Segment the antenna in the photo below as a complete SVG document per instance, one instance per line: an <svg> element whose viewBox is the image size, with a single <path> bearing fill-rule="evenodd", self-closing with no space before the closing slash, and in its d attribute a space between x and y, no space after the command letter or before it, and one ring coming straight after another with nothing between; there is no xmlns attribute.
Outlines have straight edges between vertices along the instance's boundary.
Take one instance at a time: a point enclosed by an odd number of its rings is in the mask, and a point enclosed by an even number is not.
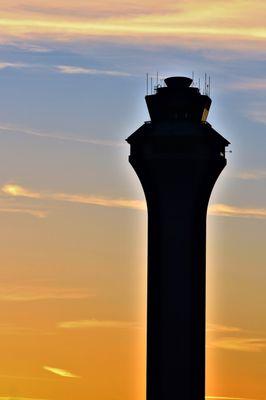
<svg viewBox="0 0 266 400"><path fill-rule="evenodd" d="M207 92L207 75L206 72L204 77L205 79L205 90L204 88L205 93L204 93L206 96Z"/></svg>
<svg viewBox="0 0 266 400"><path fill-rule="evenodd" d="M201 81L199 77L198 83L199 91L201 90Z"/></svg>
<svg viewBox="0 0 266 400"><path fill-rule="evenodd" d="M148 95L149 87L148 89L149 75L147 72L146 77L146 95Z"/></svg>
<svg viewBox="0 0 266 400"><path fill-rule="evenodd" d="M152 77L150 78L151 86L150 91L151 89L151 94L153 94L153 78Z"/></svg>
<svg viewBox="0 0 266 400"><path fill-rule="evenodd" d="M192 86L194 86L194 71L192 71Z"/></svg>
<svg viewBox="0 0 266 400"><path fill-rule="evenodd" d="M159 81L159 74L157 71L156 78L156 83L158 89Z"/></svg>

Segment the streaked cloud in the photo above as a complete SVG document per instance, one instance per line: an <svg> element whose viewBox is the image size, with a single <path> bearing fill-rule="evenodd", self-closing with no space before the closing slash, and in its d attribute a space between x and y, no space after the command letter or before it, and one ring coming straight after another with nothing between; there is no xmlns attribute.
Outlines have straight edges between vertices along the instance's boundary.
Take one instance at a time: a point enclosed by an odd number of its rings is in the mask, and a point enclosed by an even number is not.
<svg viewBox="0 0 266 400"><path fill-rule="evenodd" d="M50 195L52 199L59 201L82 204L93 205L115 208L127 208L139 210L145 210L146 206L144 201L140 200L123 199L123 198L119 199L105 198L106 197L97 196L73 194L60 193L56 193Z"/></svg>
<svg viewBox="0 0 266 400"><path fill-rule="evenodd" d="M49 65L45 64L33 63L29 64L16 62L0 61L0 71L6 69L26 69L24 68L35 70L43 70L53 72L57 72L61 74L74 75L105 75L111 77L128 77L133 75L128 72L115 70L107 70L92 68L86 66L66 65ZM41 51L41 47L37 46L33 46L29 45L26 49L29 48L31 52L45 52L45 50ZM25 46L22 47L24 50Z"/></svg>
<svg viewBox="0 0 266 400"><path fill-rule="evenodd" d="M42 198L41 197L40 193L34 192L22 187L18 185L7 184L2 187L2 191L5 193L15 197L24 197L36 199Z"/></svg>
<svg viewBox="0 0 266 400"><path fill-rule="evenodd" d="M21 380L32 381L30 380L37 381L55 382L57 381L55 378L34 376L8 375L2 375L1 373L0 378L0 379L11 380ZM34 399L28 398L25 400L36 400ZM45 400L43 399L35 399L38 400ZM1 396L0 399L1 400ZM10 399L9 397L8 399ZM12 398L13 400L13 397Z"/></svg>
<svg viewBox="0 0 266 400"><path fill-rule="evenodd" d="M36 191L29 190L19 185L14 184L3 185L2 190L4 194L15 197L27 197L31 199L36 199L51 200L81 204L102 206L106 207L119 208L128 208L140 210L145 210L145 202L141 200L122 199L113 199L99 196L80 194L54 193L45 193L39 192L36 198Z"/></svg>
<svg viewBox="0 0 266 400"><path fill-rule="evenodd" d="M37 218L41 218L42 219L47 217L48 212L43 210L39 210L27 208L21 208L9 207L11 208L1 207L0 205L0 213L15 214L24 214L32 216Z"/></svg>
<svg viewBox="0 0 266 400"><path fill-rule="evenodd" d="M226 217L252 218L262 219L266 218L266 208L254 208L233 206L225 204L213 204L209 206L209 213L210 215Z"/></svg>
<svg viewBox="0 0 266 400"><path fill-rule="evenodd" d="M81 74L98 75L117 76L124 77L128 77L132 75L126 72L109 70L104 70L89 68L75 66L67 65L60 65L55 68L60 72L60 73L73 75L74 74Z"/></svg>
<svg viewBox="0 0 266 400"><path fill-rule="evenodd" d="M208 323L207 326L207 332L218 333L224 333L237 332L241 332L242 330L240 328L232 326L228 326L219 324Z"/></svg>
<svg viewBox="0 0 266 400"><path fill-rule="evenodd" d="M205 396L205 399L209 399L226 400L257 400L255 399L246 398L240 397L236 397L220 396Z"/></svg>
<svg viewBox="0 0 266 400"><path fill-rule="evenodd" d="M261 91L259 90L265 91L266 89L266 81L265 79L253 78L251 79L247 79L237 82L237 81L229 83L231 84L226 88L235 90L252 91Z"/></svg>
<svg viewBox="0 0 266 400"><path fill-rule="evenodd" d="M51 49L48 47L43 46L43 45L31 43L19 43L19 46L17 43L17 47L19 47L19 49L32 53L47 53L51 52Z"/></svg>
<svg viewBox="0 0 266 400"><path fill-rule="evenodd" d="M12 68L17 69L24 68L28 66L27 64L19 63L3 62L0 61L0 71L5 69Z"/></svg>
<svg viewBox="0 0 266 400"><path fill-rule="evenodd" d="M155 3L151 0L146 0L144 4L138 0L123 1L119 0L115 2L111 0L99 0L97 1L93 0L85 4L83 0L76 0L74 3L69 0L56 0L52 2L48 0L44 3L36 4L36 1L32 0L26 0L28 2L20 3L16 0L9 0L8 5L4 0L0 0L0 4L2 11L11 12L16 6L21 15L29 14L37 16L40 15L44 15L61 17L80 17L85 20L89 18L109 17L113 15L121 16L130 15L137 15L150 14L153 5L153 11L158 12L163 12L170 11L177 8L175 2L172 0L168 0L163 3Z"/></svg>
<svg viewBox="0 0 266 400"><path fill-rule="evenodd" d="M235 178L243 180L259 180L266 179L266 171L262 170L252 170L248 171L243 171L232 175L232 178Z"/></svg>
<svg viewBox="0 0 266 400"><path fill-rule="evenodd" d="M79 329L98 328L137 328L140 326L134 322L126 321L104 320L90 319L86 319L88 320L67 321L58 323L58 327L60 328L67 329Z"/></svg>
<svg viewBox="0 0 266 400"><path fill-rule="evenodd" d="M156 44L163 43L199 47L213 46L234 47L238 50L249 47L263 48L265 44L266 34L264 27L265 3L261 0L240 2L242 0L234 0L230 2L223 0L216 2L208 0L202 0L199 4L196 0L175 2L171 0L156 5L150 1L144 2L137 0L129 2L118 1L114 4L109 1L90 2L86 5L80 2L72 3L59 1L53 2L49 0L37 6L35 0L29 0L23 5L14 0L9 2L8 6L1 0L2 15L0 21L0 31L3 41L18 39L29 40L34 38L60 40L66 41L87 38L103 38L114 41L129 41L134 42L149 38L156 39Z"/></svg>
<svg viewBox="0 0 266 400"><path fill-rule="evenodd" d="M232 337L228 336L230 337L223 337L212 340L209 347L214 348L226 350L230 350L246 352L261 352L266 350L266 338L258 338L236 337L232 336Z"/></svg>
<svg viewBox="0 0 266 400"><path fill-rule="evenodd" d="M40 131L8 124L0 124L0 133L5 134L20 134L25 135L42 138L50 139L60 141L72 142L84 144L88 144L104 146L113 146L118 147L125 146L125 143L121 142L114 141L101 139L85 138L81 138L74 136L65 136L59 133L43 132Z"/></svg>
<svg viewBox="0 0 266 400"><path fill-rule="evenodd" d="M1 286L0 287L0 301L11 302L27 302L45 300L74 300L85 299L92 296L92 294L88 293L87 290L78 288L70 288L54 287L35 285L10 285L6 284Z"/></svg>
<svg viewBox="0 0 266 400"><path fill-rule="evenodd" d="M43 370L44 369L52 373L62 377L71 378L80 378L79 376L74 374L71 372L64 369L57 368L48 366L43 366Z"/></svg>
<svg viewBox="0 0 266 400"><path fill-rule="evenodd" d="M250 352L261 352L266 350L266 338L261 336L256 332L252 332L238 327L222 325L218 324L207 324L207 347L211 349L229 350L233 351Z"/></svg>
<svg viewBox="0 0 266 400"><path fill-rule="evenodd" d="M22 397L18 396L20 397L14 396L0 396L0 400L46 400L44 399L37 398L27 397Z"/></svg>
<svg viewBox="0 0 266 400"><path fill-rule="evenodd" d="M11 197L7 198L4 194L4 196L0 196L0 213L3 214L14 214L29 215L38 218L45 218L49 212L38 205L34 204L34 205L31 204L30 206L25 204L22 198L22 201L16 201L20 199L11 198ZM10 190L15 190L15 187ZM13 196L16 195L14 191Z"/></svg>
<svg viewBox="0 0 266 400"><path fill-rule="evenodd" d="M54 333L52 332L46 332L42 330L39 330L24 326L18 326L13 324L1 323L0 326L0 335L3 336L13 336L38 335L42 335L47 336L54 335Z"/></svg>
<svg viewBox="0 0 266 400"><path fill-rule="evenodd" d="M81 194L72 194L56 192L55 193L47 192L38 192L28 189L16 184L7 184L2 187L2 192L13 197L27 197L31 199L35 199L50 200L73 203L88 205L93 205L114 208L128 208L142 211L146 209L146 204L144 200L136 200L120 198L116 198L116 199L100 196ZM208 211L209 215L227 217L251 218L266 219L266 209L262 208L239 207L220 203L221 204L214 204L210 205Z"/></svg>
<svg viewBox="0 0 266 400"><path fill-rule="evenodd" d="M248 109L246 114L249 119L257 123L259 123L265 125L266 123L266 115L265 104L257 104L259 105L254 105Z"/></svg>

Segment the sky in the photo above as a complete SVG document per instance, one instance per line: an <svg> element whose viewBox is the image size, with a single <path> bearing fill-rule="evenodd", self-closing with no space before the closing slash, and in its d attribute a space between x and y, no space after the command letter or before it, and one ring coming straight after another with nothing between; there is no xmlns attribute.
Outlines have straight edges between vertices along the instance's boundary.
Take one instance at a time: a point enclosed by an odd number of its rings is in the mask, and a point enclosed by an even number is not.
<svg viewBox="0 0 266 400"><path fill-rule="evenodd" d="M265 241L266 219L266 134L266 85L265 64L266 31L265 27L266 5L265 0L183 0L175 1L105 0L77 1L63 0L0 0L0 247L0 355L0 400L145 400L146 270L146 208L141 185L128 161L129 147L124 140L149 118L144 100L146 73L163 78L174 75L189 76L194 72L196 83L207 73L212 79L211 97L213 101L208 120L231 143L227 166L216 184L211 198L208 216L207 245L207 346L206 397L212 399L242 399L265 400L266 360Z"/></svg>

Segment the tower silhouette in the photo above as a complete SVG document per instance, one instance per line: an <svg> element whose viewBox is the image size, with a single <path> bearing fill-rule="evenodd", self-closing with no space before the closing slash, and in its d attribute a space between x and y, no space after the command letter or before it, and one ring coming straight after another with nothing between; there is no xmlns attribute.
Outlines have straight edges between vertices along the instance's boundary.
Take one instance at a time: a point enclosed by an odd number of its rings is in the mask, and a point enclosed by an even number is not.
<svg viewBox="0 0 266 400"><path fill-rule="evenodd" d="M143 125L126 140L130 145L129 160L139 178L144 190L148 209L148 289L147 320L147 400L203 400L205 396L205 330L206 254L206 216L209 198L216 180L226 164L225 147L230 143L216 131L206 121L211 102L210 96L201 93L197 87L191 87L192 79L184 77L171 77L165 79L166 87L156 87L156 93L145 96L151 120Z"/></svg>

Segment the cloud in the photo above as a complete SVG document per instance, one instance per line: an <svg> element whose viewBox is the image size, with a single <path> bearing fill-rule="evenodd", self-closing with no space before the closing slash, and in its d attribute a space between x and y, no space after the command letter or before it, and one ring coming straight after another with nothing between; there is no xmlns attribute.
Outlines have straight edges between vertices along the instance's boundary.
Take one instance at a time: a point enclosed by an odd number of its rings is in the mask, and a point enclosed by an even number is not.
<svg viewBox="0 0 266 400"><path fill-rule="evenodd" d="M74 3L69 0L56 0L52 2L48 0L44 3L36 4L35 0L27 0L27 3L23 3L17 4L17 0L10 0L8 5L2 0L1 0L0 4L2 11L11 11L15 5L21 14L19 15L27 14L31 14L36 16L43 15L62 17L70 17L81 18L86 21L89 18L94 18L96 19L104 17L110 17L113 15L121 16L150 14L152 7L154 11L161 12L171 11L173 8L176 9L175 3L171 0L166 0L163 4L155 3L151 0L146 0L145 3L135 0L125 1L119 0L115 2L111 0L92 0L87 4L80 0L76 0Z"/></svg>
<svg viewBox="0 0 266 400"><path fill-rule="evenodd" d="M71 194L59 192L38 192L28 189L16 184L7 184L2 187L3 193L13 197L26 197L32 199L52 200L56 201L74 203L88 205L93 205L114 208L125 208L143 211L146 210L146 204L144 200L136 200L120 198L113 199L100 196L81 194ZM252 208L233 206L220 203L222 204L214 204L210 205L208 211L209 215L227 217L251 218L266 219L266 209L262 208Z"/></svg>
<svg viewBox="0 0 266 400"><path fill-rule="evenodd" d="M0 205L0 213L22 214L25 214L30 215L37 218L41 218L42 219L47 217L47 211L41 210L32 209L26 208L16 208L12 207L8 208L2 207Z"/></svg>
<svg viewBox="0 0 266 400"><path fill-rule="evenodd" d="M133 75L128 72L115 70L106 70L86 67L82 66L66 65L50 65L35 63L28 64L22 63L17 63L0 61L0 71L8 68L19 69L26 68L35 70L36 69L41 69L46 70L52 72L57 72L61 74L74 75L105 75L111 77L129 77ZM44 53L49 51L41 47L42 46L28 44L29 45L21 45L19 49L27 49L27 51L33 52Z"/></svg>
<svg viewBox="0 0 266 400"><path fill-rule="evenodd" d="M30 215L37 218L45 218L48 214L47 210L42 209L37 205L26 206L23 202L17 201L17 199L9 197L9 198L1 196L0 197L0 213L15 214L23 214ZM13 195L14 197L14 192Z"/></svg>
<svg viewBox="0 0 266 400"><path fill-rule="evenodd" d="M261 79L257 78L253 78L251 79L247 79L237 82L233 82L228 85L228 89L238 90L245 91L261 91L259 90L265 91L266 89L266 80L262 78Z"/></svg>
<svg viewBox="0 0 266 400"><path fill-rule="evenodd" d="M18 396L20 397L14 396L0 396L0 400L46 400L44 399L28 397L22 397Z"/></svg>
<svg viewBox="0 0 266 400"><path fill-rule="evenodd" d="M44 381L57 382L57 380L55 379L45 377L27 376L9 375L0 375L0 379L22 380L32 381L30 380L37 381ZM37 399L27 398L24 400L45 400L43 399ZM17 399L21 399L22 398L12 397L13 398L8 397L9 400ZM0 400L2 399L2 397L0 397ZM4 396L3 398L6 399ZM23 397L22 399L24 399Z"/></svg>
<svg viewBox="0 0 266 400"><path fill-rule="evenodd" d="M228 336L230 337L225 337L219 338L215 340L212 340L209 347L214 348L226 350L231 350L245 352L261 352L266 350L266 338L256 338L236 337L231 336L233 337Z"/></svg>
<svg viewBox="0 0 266 400"><path fill-rule="evenodd" d="M50 53L51 51L51 49L42 45L31 43L20 43L18 47L19 47L19 49L32 53Z"/></svg>
<svg viewBox="0 0 266 400"><path fill-rule="evenodd" d="M262 219L266 219L266 209L264 208L250 208L234 206L229 205L225 204L214 204L209 206L209 213L210 215L226 217L252 218Z"/></svg>
<svg viewBox="0 0 266 400"><path fill-rule="evenodd" d="M242 171L231 176L234 178L235 178L243 180L259 180L266 179L266 171L262 170L252 170L248 171Z"/></svg>
<svg viewBox="0 0 266 400"><path fill-rule="evenodd" d="M50 332L45 332L42 330L33 329L28 327L18 326L10 324L1 323L0 326L0 335L3 336L13 336L38 335L42 335L47 336L54 335L54 333Z"/></svg>
<svg viewBox="0 0 266 400"><path fill-rule="evenodd" d="M266 33L264 27L265 4L263 0L246 0L244 6L242 0L222 0L214 2L210 0L203 0L199 3L195 0L188 1L184 0L177 1L167 0L160 4L149 1L142 2L138 0L127 2L120 0L116 2L99 0L90 2L86 5L82 1L73 2L57 0L52 2L51 0L36 6L36 1L28 0L26 5L18 4L17 0L9 1L7 5L1 0L0 4L1 8L0 33L3 40L9 41L13 40L51 39L55 41L66 41L96 38L105 38L105 40L138 42L150 38L158 44L166 43L173 45L193 46L197 48L205 48L208 44L214 48L218 46L237 49L258 48L263 49L265 45Z"/></svg>
<svg viewBox="0 0 266 400"><path fill-rule="evenodd" d="M50 195L52 199L59 201L82 204L93 205L115 208L127 208L139 210L145 210L146 206L144 201L140 200L123 199L123 198L119 199L115 199L107 198L99 196L72 194L60 193L55 193Z"/></svg>
<svg viewBox="0 0 266 400"><path fill-rule="evenodd" d="M53 287L34 285L9 285L5 284L4 286L0 286L0 301L11 302L27 302L45 300L74 300L85 299L91 296L85 289L75 288L69 288Z"/></svg>
<svg viewBox="0 0 266 400"><path fill-rule="evenodd" d="M74 194L60 193L43 193L39 192L36 198L37 192L29 190L19 185L15 184L7 184L2 187L2 191L6 194L10 196L17 197L27 197L31 199L43 199L74 203L90 205L94 205L107 207L118 208L128 208L140 210L145 210L145 202L141 200L122 199L114 199L91 195Z"/></svg>
<svg viewBox="0 0 266 400"><path fill-rule="evenodd" d="M28 64L18 63L4 62L0 62L0 70L2 70L10 68L18 69L23 68L27 68L28 66Z"/></svg>
<svg viewBox="0 0 266 400"><path fill-rule="evenodd" d="M107 320L103 320L90 319L86 320L68 321L58 323L58 327L60 328L67 329L79 329L98 328L138 328L139 326L134 322L123 321Z"/></svg>
<svg viewBox="0 0 266 400"><path fill-rule="evenodd" d="M218 324L207 324L207 347L211 349L216 349L236 351L247 352L261 352L266 350L266 338L257 336L259 335L255 332L251 332L238 327L222 325Z"/></svg>
<svg viewBox="0 0 266 400"><path fill-rule="evenodd" d="M18 185L7 184L2 187L2 191L5 193L15 197L24 197L36 199L42 198L41 197L40 193L34 192L24 188Z"/></svg>
<svg viewBox="0 0 266 400"><path fill-rule="evenodd" d="M207 326L207 332L218 333L226 333L235 332L239 332L243 331L241 329L237 327L229 326L218 324L208 323Z"/></svg>
<svg viewBox="0 0 266 400"><path fill-rule="evenodd" d="M110 70L104 70L89 68L75 66L67 65L60 65L55 68L60 72L60 73L73 75L74 74L81 74L98 75L102 75L122 77L128 77L132 75L126 72Z"/></svg>
<svg viewBox="0 0 266 400"><path fill-rule="evenodd" d="M44 369L52 373L62 377L71 378L80 378L80 377L66 370L53 367L45 366L43 366L43 370Z"/></svg>
<svg viewBox="0 0 266 400"><path fill-rule="evenodd" d="M205 396L205 399L209 399L226 400L256 400L254 399L240 397L236 397L220 396Z"/></svg>
<svg viewBox="0 0 266 400"><path fill-rule="evenodd" d="M101 139L85 138L81 138L74 136L63 136L62 134L54 133L43 132L36 130L34 130L27 128L20 127L6 124L0 126L0 133L7 134L20 134L32 136L42 138L50 139L60 141L72 142L84 144L88 144L104 146L111 146L118 147L125 146L125 143L108 140Z"/></svg>
<svg viewBox="0 0 266 400"><path fill-rule="evenodd" d="M266 123L266 116L265 105L257 105L259 106L254 105L253 107L248 110L247 111L247 115L252 121L265 125Z"/></svg>

